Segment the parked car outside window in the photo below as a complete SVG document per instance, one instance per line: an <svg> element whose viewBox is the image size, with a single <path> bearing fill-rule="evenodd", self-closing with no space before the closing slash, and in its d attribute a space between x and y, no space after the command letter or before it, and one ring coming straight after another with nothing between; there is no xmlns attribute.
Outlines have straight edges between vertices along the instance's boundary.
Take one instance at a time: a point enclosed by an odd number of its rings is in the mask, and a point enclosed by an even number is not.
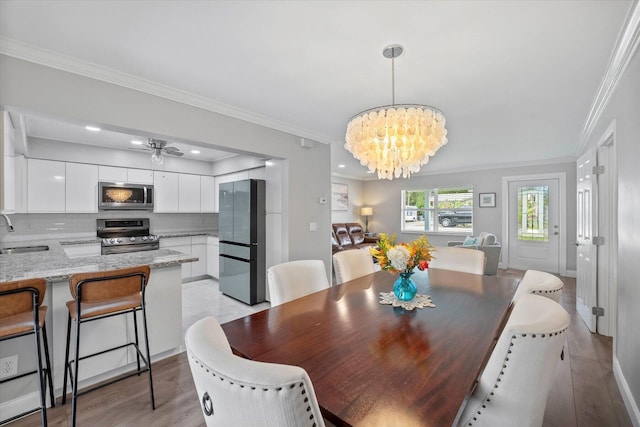
<svg viewBox="0 0 640 427"><path fill-rule="evenodd" d="M472 224L472 210L448 210L438 212L438 223L444 227L454 227L459 224Z"/></svg>

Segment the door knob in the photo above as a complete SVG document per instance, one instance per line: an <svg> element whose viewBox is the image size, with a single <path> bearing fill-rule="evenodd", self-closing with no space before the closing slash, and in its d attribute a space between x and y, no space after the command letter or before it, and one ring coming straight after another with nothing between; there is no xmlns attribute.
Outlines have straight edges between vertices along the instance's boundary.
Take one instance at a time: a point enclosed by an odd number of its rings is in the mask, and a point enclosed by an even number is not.
<svg viewBox="0 0 640 427"><path fill-rule="evenodd" d="M552 234L556 235L559 235L559 232L557 231Z"/></svg>
<svg viewBox="0 0 640 427"><path fill-rule="evenodd" d="M576 246L576 247L581 245L579 244L581 243L577 242L573 244Z"/></svg>

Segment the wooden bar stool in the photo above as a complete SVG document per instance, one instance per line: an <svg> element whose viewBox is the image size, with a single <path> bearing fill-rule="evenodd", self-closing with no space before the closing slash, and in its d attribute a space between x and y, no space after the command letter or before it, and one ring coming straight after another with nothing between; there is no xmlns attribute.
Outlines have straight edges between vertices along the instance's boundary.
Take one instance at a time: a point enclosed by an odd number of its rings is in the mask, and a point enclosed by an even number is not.
<svg viewBox="0 0 640 427"><path fill-rule="evenodd" d="M65 368L62 403L66 403L67 378L71 379L72 391L72 426L76 426L76 409L78 396L132 376L148 371L152 409L155 410L155 405L145 303L145 292L150 272L150 266L141 266L116 270L74 274L69 278L69 286L71 294L74 300L67 302L68 316ZM137 370L129 374L87 389L78 393L78 377L79 361L112 351L128 347L132 346L136 349ZM135 337L135 341L80 357L79 353L80 343L80 326L85 323L128 313L132 313ZM137 318L137 311L142 311L146 355L141 352L139 345ZM76 334L75 355L73 362L69 360L71 325L74 321ZM140 360L147 366L141 369ZM72 372L70 363L74 363L74 368Z"/></svg>
<svg viewBox="0 0 640 427"><path fill-rule="evenodd" d="M25 412L0 422L3 425L26 415L40 411L42 425L47 427L46 404L46 386L48 382L51 405L55 407L55 401L52 384L48 343L45 324L47 307L42 305L46 291L46 280L39 278L0 283L0 341L2 341L34 334L37 359L37 369L10 378L1 380L0 384L37 373L39 381L40 397L40 407ZM42 356L40 338L41 331L45 355L45 368L42 367Z"/></svg>

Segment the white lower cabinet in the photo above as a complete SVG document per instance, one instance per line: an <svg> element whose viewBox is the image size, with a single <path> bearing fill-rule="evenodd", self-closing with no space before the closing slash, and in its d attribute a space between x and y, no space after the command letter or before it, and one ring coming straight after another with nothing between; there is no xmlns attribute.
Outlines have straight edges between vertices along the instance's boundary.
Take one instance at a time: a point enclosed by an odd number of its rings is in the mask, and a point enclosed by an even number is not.
<svg viewBox="0 0 640 427"><path fill-rule="evenodd" d="M193 236L192 239L191 254L199 258L198 261L191 263L192 270L191 273L191 277L195 277L204 276L207 274L207 236Z"/></svg>
<svg viewBox="0 0 640 427"><path fill-rule="evenodd" d="M212 277L218 279L219 277L219 238L217 237L207 236L207 274Z"/></svg>
<svg viewBox="0 0 640 427"><path fill-rule="evenodd" d="M169 249L181 252L188 255L191 255L191 237L174 237L170 238L160 238L160 249ZM181 275L182 279L190 278L192 275L192 268L191 263L182 263L182 273Z"/></svg>

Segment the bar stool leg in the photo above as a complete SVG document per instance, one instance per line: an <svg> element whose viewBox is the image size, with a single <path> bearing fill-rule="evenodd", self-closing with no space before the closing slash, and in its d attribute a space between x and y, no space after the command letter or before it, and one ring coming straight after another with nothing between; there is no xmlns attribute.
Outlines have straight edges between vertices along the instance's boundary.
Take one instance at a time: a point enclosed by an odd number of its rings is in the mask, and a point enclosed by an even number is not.
<svg viewBox="0 0 640 427"><path fill-rule="evenodd" d="M36 345L37 357L37 372L39 381L40 391L40 407L42 427L47 427L46 404L45 379L42 367L42 353L40 341L40 329L37 323L34 327L36 332L34 333Z"/></svg>
<svg viewBox="0 0 640 427"><path fill-rule="evenodd" d="M148 372L150 389L151 397L152 409L155 410L155 404L152 374L151 362L149 345L147 324L146 309L144 301L144 297L143 299L142 306L143 322L145 341L146 352L148 368Z"/></svg>
<svg viewBox="0 0 640 427"><path fill-rule="evenodd" d="M42 330L44 347L45 351L46 375L46 379L48 380L50 399L51 403L51 407L55 407L55 398L53 388L52 376L51 371L51 366L49 352L47 335L46 328L46 324L43 324Z"/></svg>
<svg viewBox="0 0 640 427"><path fill-rule="evenodd" d="M139 346L139 339L138 334L137 317L135 308L132 312L134 327L135 340L136 348L137 369L138 377L141 373L140 359Z"/></svg>
<svg viewBox="0 0 640 427"><path fill-rule="evenodd" d="M78 382L79 360L80 334L80 327L81 321L78 315L75 321L76 325L76 338L75 355L75 359L74 374L72 380L72 411L71 418L72 420L71 427L76 427L76 414L77 402Z"/></svg>
<svg viewBox="0 0 640 427"><path fill-rule="evenodd" d="M62 394L62 400L61 404L66 404L67 392L67 383L68 375L70 375L69 364L70 335L71 329L71 317L68 313L67 334L66 339L66 343L65 360L64 358L65 365Z"/></svg>

